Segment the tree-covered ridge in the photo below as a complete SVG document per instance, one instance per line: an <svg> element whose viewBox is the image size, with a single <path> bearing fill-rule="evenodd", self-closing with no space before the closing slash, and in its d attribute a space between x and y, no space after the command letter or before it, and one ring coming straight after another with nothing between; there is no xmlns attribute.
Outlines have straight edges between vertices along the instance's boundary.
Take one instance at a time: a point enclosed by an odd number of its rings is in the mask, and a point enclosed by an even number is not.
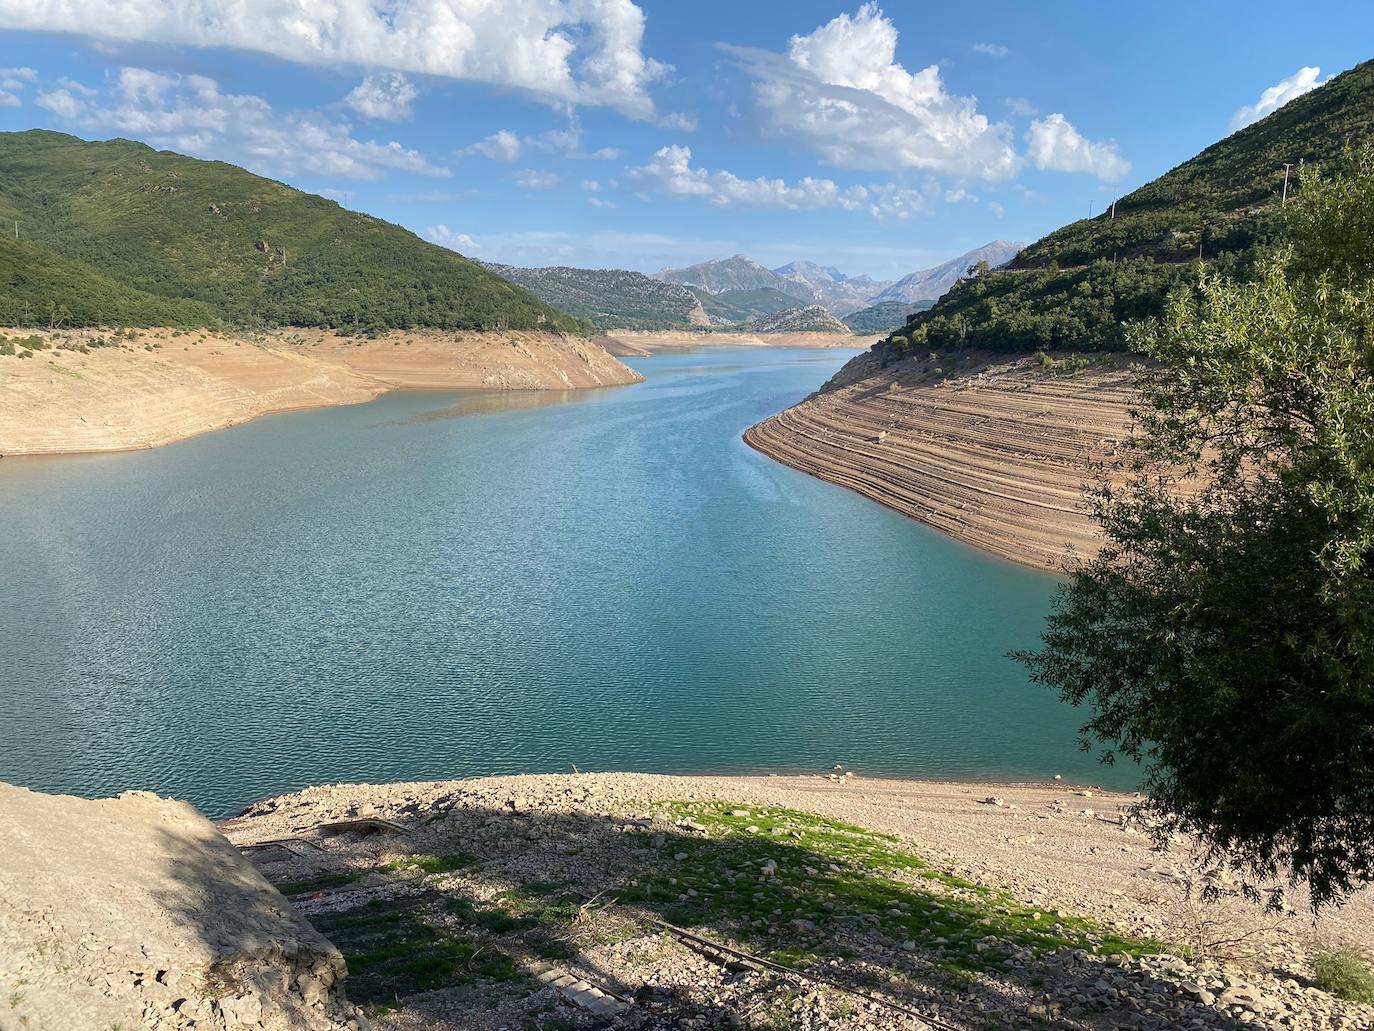
<svg viewBox="0 0 1374 1031"><path fill-rule="evenodd" d="M691 328L706 321L696 297L689 289L632 271L613 269L588 269L560 266L537 268L521 268L497 263L482 263L487 269L529 291L541 300L559 310L588 320L602 330L646 330Z"/></svg>
<svg viewBox="0 0 1374 1031"><path fill-rule="evenodd" d="M10 232L10 245L0 252L0 323L46 325L66 312L62 325L214 323L326 326L363 331L393 328L538 329L579 332L588 327L459 255L425 241L402 228L225 163L198 160L129 141L88 142L52 131L0 133L0 221ZM12 233L17 220L20 240L16 248Z"/></svg>
<svg viewBox="0 0 1374 1031"><path fill-rule="evenodd" d="M960 283L930 311L916 316L892 337L897 350L972 345L999 350L1028 351L1051 348L1097 350L1125 347L1124 321L1161 314L1170 289L1195 279L1198 256L1229 271L1240 271L1278 238L1285 164L1334 163L1348 147L1369 137L1374 126L1374 62L1366 62L1214 145L1159 178L1125 196L1098 216L1065 226L1024 249L1006 268Z"/></svg>

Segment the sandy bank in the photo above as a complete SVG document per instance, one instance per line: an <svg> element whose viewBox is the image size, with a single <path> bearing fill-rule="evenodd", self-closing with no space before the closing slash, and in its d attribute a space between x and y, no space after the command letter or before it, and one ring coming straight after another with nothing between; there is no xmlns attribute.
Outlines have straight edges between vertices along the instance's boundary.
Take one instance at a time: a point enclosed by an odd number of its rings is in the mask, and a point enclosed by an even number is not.
<svg viewBox="0 0 1374 1031"><path fill-rule="evenodd" d="M274 412L364 402L394 388L457 389L462 388L556 390L629 384L643 379L590 340L527 332L488 333L396 332L377 340L355 340L312 329L239 336L141 329L134 340L83 352L56 348L100 336L89 332L41 334L53 346L28 358L0 355L0 455L112 451L158 446Z"/></svg>
<svg viewBox="0 0 1374 1031"><path fill-rule="evenodd" d="M955 366L944 360L906 360L883 368L874 354L858 355L813 397L748 429L743 439L761 452L802 471L846 487L986 551L1042 569L1061 569L1070 550L1088 556L1097 550L1096 528L1081 504L1089 461L1114 458L1127 430L1132 378L1124 356L1107 356L1097 365L1073 375L1049 375L1035 358L975 353L964 354Z"/></svg>
<svg viewBox="0 0 1374 1031"><path fill-rule="evenodd" d="M830 333L793 333L757 334L740 332L628 331L615 331L595 338L609 353L619 356L645 356L664 351L717 347L796 347L861 349L871 345L877 336Z"/></svg>

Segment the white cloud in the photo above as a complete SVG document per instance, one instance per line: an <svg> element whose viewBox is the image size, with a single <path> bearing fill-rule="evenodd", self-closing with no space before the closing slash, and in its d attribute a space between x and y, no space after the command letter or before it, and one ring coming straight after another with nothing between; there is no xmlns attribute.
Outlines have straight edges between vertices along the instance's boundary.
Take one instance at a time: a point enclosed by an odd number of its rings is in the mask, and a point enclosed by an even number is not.
<svg viewBox="0 0 1374 1031"><path fill-rule="evenodd" d="M984 42L977 42L970 49L975 53L996 58L1001 58L1007 56L1009 52L1009 48L1004 45Z"/></svg>
<svg viewBox="0 0 1374 1031"><path fill-rule="evenodd" d="M600 181L588 179L583 181L581 185L583 190L590 192L599 192L601 188Z"/></svg>
<svg viewBox="0 0 1374 1031"><path fill-rule="evenodd" d="M866 3L854 15L842 14L808 35L792 36L786 56L757 50L727 47L755 75L754 95L765 136L811 149L829 163L840 167L888 170L916 168L988 180L1008 179L1020 168L1008 124L994 123L978 112L975 99L946 93L937 64L912 73L895 61L898 31L874 3Z"/></svg>
<svg viewBox="0 0 1374 1031"><path fill-rule="evenodd" d="M15 67L13 68L0 68L0 88L9 91L15 91L22 90L27 84L36 80L37 74L34 69L26 67Z"/></svg>
<svg viewBox="0 0 1374 1031"><path fill-rule="evenodd" d="M1039 113L1038 107L1026 98L1020 97L1009 97L1004 101L1011 115L1022 117L1031 117Z"/></svg>
<svg viewBox="0 0 1374 1031"><path fill-rule="evenodd" d="M69 120L75 119L81 112L83 104L66 89L58 89L51 91L39 93L36 102L39 106L62 118Z"/></svg>
<svg viewBox="0 0 1374 1031"><path fill-rule="evenodd" d="M616 208L615 203L600 197L593 196L588 198L588 202L591 206L599 208Z"/></svg>
<svg viewBox="0 0 1374 1031"><path fill-rule="evenodd" d="M474 253L481 250L473 238L466 233L456 232L445 224L438 224L427 228L422 235L432 242L449 249L465 253Z"/></svg>
<svg viewBox="0 0 1374 1031"><path fill-rule="evenodd" d="M725 170L713 171L691 165L691 148L675 145L660 148L646 164L628 169L628 179L641 189L678 199L697 198L722 207L739 206L807 210L833 208L850 211L868 211L876 217L904 218L928 210L928 199L923 191L891 185L841 187L831 179L807 177L793 182L763 177L745 179Z"/></svg>
<svg viewBox="0 0 1374 1031"><path fill-rule="evenodd" d="M662 117L658 121L659 126L666 129L691 133L696 131L698 127L698 119L694 115L683 113L671 113Z"/></svg>
<svg viewBox="0 0 1374 1031"><path fill-rule="evenodd" d="M1000 219L1004 217L1005 213L1005 208L1001 203L994 201L990 201L987 205L988 209L996 218Z"/></svg>
<svg viewBox="0 0 1374 1031"><path fill-rule="evenodd" d="M528 169L523 169L516 173L515 180L517 185L526 190L542 190L549 189L557 185L560 180L558 175L550 172Z"/></svg>
<svg viewBox="0 0 1374 1031"><path fill-rule="evenodd" d="M619 149L607 147L588 153L581 149L582 133L580 123L574 110L567 108L568 127L524 136L520 136L510 130L502 129L478 142L456 151L459 156L477 154L494 160L513 162L528 150L561 154L574 159L613 160L621 156Z"/></svg>
<svg viewBox="0 0 1374 1031"><path fill-rule="evenodd" d="M396 72L384 72L365 75L361 83L346 95L344 102L355 111L368 118L392 121L402 120L411 117L411 105L418 95L416 88L404 74Z"/></svg>
<svg viewBox="0 0 1374 1031"><path fill-rule="evenodd" d="M1026 136L1029 146L1029 157L1038 168L1068 172L1090 173L1105 182L1117 182L1130 171L1130 162L1121 157L1115 142L1095 142L1085 139L1061 113L1054 113L1032 122Z"/></svg>
<svg viewBox="0 0 1374 1031"><path fill-rule="evenodd" d="M643 55L644 13L632 0L338 0L326 3L237 0L231 3L189 2L185 0L0 0L0 29L71 33L103 40L137 41L248 50L303 64L353 64L376 69L426 74L526 90L556 101L613 107L634 118L653 118L655 109L646 88L667 73L668 67Z"/></svg>
<svg viewBox="0 0 1374 1031"><path fill-rule="evenodd" d="M0 88L0 107L16 107L21 106L22 102L20 98L16 95Z"/></svg>
<svg viewBox="0 0 1374 1031"><path fill-rule="evenodd" d="M460 151L460 155L471 153L487 157L494 160L513 162L519 158L524 148L521 138L512 132L503 129Z"/></svg>
<svg viewBox="0 0 1374 1031"><path fill-rule="evenodd" d="M394 142L380 143L355 139L348 124L328 121L312 114L278 116L260 96L223 94L215 80L199 75L173 75L124 66L97 98L78 97L66 88L40 94L38 103L64 120L92 129L119 132L159 146L199 156L231 160L270 174L306 174L374 180L390 169L434 176L448 175L448 170L430 164L420 153Z"/></svg>
<svg viewBox="0 0 1374 1031"><path fill-rule="evenodd" d="M1234 131L1256 122L1289 102L1325 84L1320 78L1320 67L1306 66L1274 85L1264 90L1254 104L1243 106L1233 116L1230 127Z"/></svg>

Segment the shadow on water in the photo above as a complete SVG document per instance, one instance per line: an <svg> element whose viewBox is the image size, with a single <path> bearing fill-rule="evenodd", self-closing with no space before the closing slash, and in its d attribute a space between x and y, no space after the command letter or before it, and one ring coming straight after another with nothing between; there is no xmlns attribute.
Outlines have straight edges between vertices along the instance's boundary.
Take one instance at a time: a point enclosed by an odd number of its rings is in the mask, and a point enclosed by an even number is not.
<svg viewBox="0 0 1374 1031"><path fill-rule="evenodd" d="M459 1026L453 1015L483 1012L503 1026L531 1028L692 1026L698 1028L914 1027L917 1012L942 1027L1133 1027L1148 1024L1136 1005L1086 987L1130 974L1133 1000L1156 996L1163 1017L1203 1017L1200 1028L1244 1027L1221 1010L1192 1010L1178 987L1138 960L1161 947L1066 914L1040 914L1006 894L969 883L911 853L897 839L776 806L741 810L728 803L657 803L636 818L528 809L520 797L471 804L443 795L412 802L388 818L403 828L399 834L343 835L321 852L262 854L261 867L346 955L349 997L377 1017L400 1008L444 1026ZM630 1003L619 1015L603 1016L571 1008L537 976L551 971L584 980ZM740 951L713 953L665 925ZM310 825L308 803L289 813L293 827ZM249 808L249 816L273 811L274 802Z"/></svg>

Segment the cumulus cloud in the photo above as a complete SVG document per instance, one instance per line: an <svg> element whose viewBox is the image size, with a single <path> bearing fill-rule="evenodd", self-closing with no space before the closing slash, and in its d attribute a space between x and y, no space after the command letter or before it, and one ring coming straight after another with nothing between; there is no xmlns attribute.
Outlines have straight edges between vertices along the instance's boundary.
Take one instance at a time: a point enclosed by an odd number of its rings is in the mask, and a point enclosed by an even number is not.
<svg viewBox="0 0 1374 1031"><path fill-rule="evenodd" d="M1243 106L1233 116L1230 127L1234 131L1256 122L1291 101L1323 85L1320 67L1306 66L1262 92L1255 104Z"/></svg>
<svg viewBox="0 0 1374 1031"><path fill-rule="evenodd" d="M481 249L470 235L453 230L445 224L441 224L430 226L424 231L424 237L432 242L449 249L465 253L474 253Z"/></svg>
<svg viewBox="0 0 1374 1031"><path fill-rule="evenodd" d="M13 68L0 68L0 88L9 91L18 91L24 89L26 85L36 80L37 74L34 69L27 67L15 67Z"/></svg>
<svg viewBox="0 0 1374 1031"><path fill-rule="evenodd" d="M646 87L665 75L669 67L643 55L644 13L632 0L457 0L333 0L329 3L283 3L278 0L240 0L223 4L175 0L0 0L0 29L63 32L100 39L235 48L307 64L353 64L376 69L433 75L526 90L557 101L613 107L635 118L653 118L655 111Z"/></svg>
<svg viewBox="0 0 1374 1031"><path fill-rule="evenodd" d="M364 80L344 97L344 102L355 111L368 118L393 121L409 118L411 114L411 105L418 95L416 88L404 74L395 71L364 75Z"/></svg>
<svg viewBox="0 0 1374 1031"><path fill-rule="evenodd" d="M722 207L738 206L806 210L829 208L851 211L868 211L876 217L904 218L928 210L928 199L923 191L892 185L841 187L831 179L808 177L792 182L764 177L745 179L725 170L711 170L691 165L691 148L675 145L659 149L647 163L628 170L628 180L642 190L678 199L697 198Z"/></svg>
<svg viewBox="0 0 1374 1031"><path fill-rule="evenodd" d="M517 160L523 151L524 144L520 137L508 130L503 129L460 151L459 155L476 154L495 160L510 162Z"/></svg>
<svg viewBox="0 0 1374 1031"><path fill-rule="evenodd" d="M1026 135L1031 160L1038 168L1068 172L1088 173L1105 182L1117 182L1130 171L1130 162L1121 157L1115 142L1095 142L1085 139L1061 113L1055 113L1033 121Z"/></svg>
<svg viewBox="0 0 1374 1031"><path fill-rule="evenodd" d="M434 176L448 175L448 170L432 165L418 152L394 142L380 143L355 139L348 124L326 120L312 114L279 116L263 98L222 93L216 80L197 75L174 75L125 66L108 82L105 91L87 98L66 87L40 94L37 102L60 118L89 129L119 132L160 146L198 156L233 160L259 171L283 175L306 174L359 179L376 179L389 169Z"/></svg>
<svg viewBox="0 0 1374 1031"><path fill-rule="evenodd" d="M588 153L582 149L582 130L575 111L567 108L568 124L566 129L550 130L535 134L520 136L510 130L503 129L457 151L458 156L479 155L494 160L514 162L528 151L555 153L576 159L613 160L621 156L621 151L611 147L604 147Z"/></svg>
<svg viewBox="0 0 1374 1031"><path fill-rule="evenodd" d="M768 137L804 146L838 167L889 170L917 168L989 180L1014 177L1020 166L1008 124L994 123L978 112L975 99L946 92L937 64L912 73L895 61L898 30L874 3L865 3L854 15L842 14L807 35L792 36L786 55L735 47L726 47L755 77L754 96L763 131Z"/></svg>
<svg viewBox="0 0 1374 1031"><path fill-rule="evenodd" d="M70 90L63 88L39 93L35 102L41 107L64 119L71 120L77 118L82 110L82 102L75 97Z"/></svg>
<svg viewBox="0 0 1374 1031"><path fill-rule="evenodd" d="M545 190L556 186L560 181L558 175L550 172L528 169L523 169L516 173L515 180L518 186L527 190Z"/></svg>
<svg viewBox="0 0 1374 1031"><path fill-rule="evenodd" d="M977 42L971 48L972 52L986 56L997 58L1005 57L1009 52L1009 48L1004 45L984 42Z"/></svg>

